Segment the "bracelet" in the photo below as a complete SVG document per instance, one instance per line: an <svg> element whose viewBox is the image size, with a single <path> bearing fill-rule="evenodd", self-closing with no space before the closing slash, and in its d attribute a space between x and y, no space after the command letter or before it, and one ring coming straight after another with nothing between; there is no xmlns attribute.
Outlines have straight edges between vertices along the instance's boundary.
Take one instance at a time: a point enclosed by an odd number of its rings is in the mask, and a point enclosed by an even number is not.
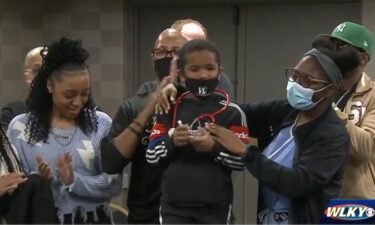
<svg viewBox="0 0 375 225"><path fill-rule="evenodd" d="M128 127L130 131L131 131L138 136L141 136L141 132L138 131L130 125Z"/></svg>
<svg viewBox="0 0 375 225"><path fill-rule="evenodd" d="M141 123L134 119L133 122L134 123L140 128L143 129L143 127Z"/></svg>

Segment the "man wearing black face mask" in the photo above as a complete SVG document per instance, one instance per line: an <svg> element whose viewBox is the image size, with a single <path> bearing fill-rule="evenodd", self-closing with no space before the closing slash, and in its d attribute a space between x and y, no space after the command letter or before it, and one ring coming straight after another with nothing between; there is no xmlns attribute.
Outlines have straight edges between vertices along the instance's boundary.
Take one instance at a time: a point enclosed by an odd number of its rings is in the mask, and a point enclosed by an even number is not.
<svg viewBox="0 0 375 225"><path fill-rule="evenodd" d="M145 154L148 144L148 139L153 123L151 117L154 111L154 105L156 101L155 93L158 85L162 86L161 82L165 76L170 74L170 69L176 71L176 63L172 60L179 50L176 46L180 46L187 41L182 37L180 33L173 29L166 29L160 34L155 42L154 48L151 55L155 72L157 77L156 81L149 81L141 85L136 94L123 102L120 106L112 123L112 126L108 136L102 142L101 154L102 158L102 163L104 171L110 174L121 173L123 169L128 163L132 162L130 185L128 194L127 205L129 209L128 223L142 223L140 224L158 223L159 212L160 186L161 178L164 168L156 168L148 164L145 158Z"/></svg>
<svg viewBox="0 0 375 225"><path fill-rule="evenodd" d="M178 57L178 53L181 46L188 41L182 36L180 32L179 32L174 29L165 29L159 36L154 45L154 49L152 50L151 55L153 62L153 66L157 76L160 81L164 77L169 75L170 71L171 63L174 58Z"/></svg>

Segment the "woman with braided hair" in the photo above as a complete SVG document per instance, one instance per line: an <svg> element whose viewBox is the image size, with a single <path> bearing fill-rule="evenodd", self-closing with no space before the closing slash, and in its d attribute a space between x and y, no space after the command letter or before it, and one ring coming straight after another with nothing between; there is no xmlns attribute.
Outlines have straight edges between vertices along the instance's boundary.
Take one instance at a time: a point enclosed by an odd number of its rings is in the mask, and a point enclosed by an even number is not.
<svg viewBox="0 0 375 225"><path fill-rule="evenodd" d="M121 186L121 181L118 175L109 175L102 172L99 150L101 139L108 133L111 123L111 119L107 114L96 111L91 95L91 85L87 62L89 54L82 46L82 42L62 37L44 49L41 53L43 57L43 63L40 71L33 82L27 100L27 112L13 119L9 127L8 136L18 152L21 162L27 173L38 173L51 182L58 217L61 223L112 223L111 214L108 203L111 198L119 193ZM48 54L42 53L48 49Z"/></svg>

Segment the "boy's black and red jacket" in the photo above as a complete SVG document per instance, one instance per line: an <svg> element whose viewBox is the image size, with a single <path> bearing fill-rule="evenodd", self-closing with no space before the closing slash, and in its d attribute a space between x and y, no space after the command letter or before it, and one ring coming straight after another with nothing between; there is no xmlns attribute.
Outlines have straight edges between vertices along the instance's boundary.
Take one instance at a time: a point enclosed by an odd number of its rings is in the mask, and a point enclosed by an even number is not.
<svg viewBox="0 0 375 225"><path fill-rule="evenodd" d="M215 123L230 129L234 132L246 143L248 143L248 131L246 117L238 105L231 103L226 104L226 98L217 92L205 98L197 99L187 95L173 106L177 108L174 114L174 109L168 114L157 116L155 123L151 132L149 146L146 154L146 158L149 163L157 165L164 165L169 164L163 175L161 193L162 191L161 203L173 206L202 206L227 205L232 203L233 195L233 190L231 178L231 173L232 169L239 170L243 170L244 168L241 158L231 154L220 144L216 143L210 153L203 153L195 150L191 144L181 147L175 147L169 134L177 125L172 123L179 120L184 124L192 125L193 121L203 114L213 115L220 110L226 108L215 116ZM197 129L198 123L194 123L193 129ZM200 121L203 127L205 121Z"/></svg>

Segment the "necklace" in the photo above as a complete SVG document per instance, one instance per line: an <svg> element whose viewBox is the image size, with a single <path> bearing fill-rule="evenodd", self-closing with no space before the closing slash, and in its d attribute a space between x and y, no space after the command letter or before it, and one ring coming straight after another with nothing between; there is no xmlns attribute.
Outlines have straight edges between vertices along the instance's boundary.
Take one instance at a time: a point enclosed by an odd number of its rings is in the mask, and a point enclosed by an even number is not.
<svg viewBox="0 0 375 225"><path fill-rule="evenodd" d="M54 129L51 129L54 139L58 144L64 147L68 146L69 145L70 145L74 138L77 130L77 127L75 127L75 128L72 135L66 136L58 134L57 134L52 130ZM60 142L59 139L67 140L67 142L65 143Z"/></svg>

